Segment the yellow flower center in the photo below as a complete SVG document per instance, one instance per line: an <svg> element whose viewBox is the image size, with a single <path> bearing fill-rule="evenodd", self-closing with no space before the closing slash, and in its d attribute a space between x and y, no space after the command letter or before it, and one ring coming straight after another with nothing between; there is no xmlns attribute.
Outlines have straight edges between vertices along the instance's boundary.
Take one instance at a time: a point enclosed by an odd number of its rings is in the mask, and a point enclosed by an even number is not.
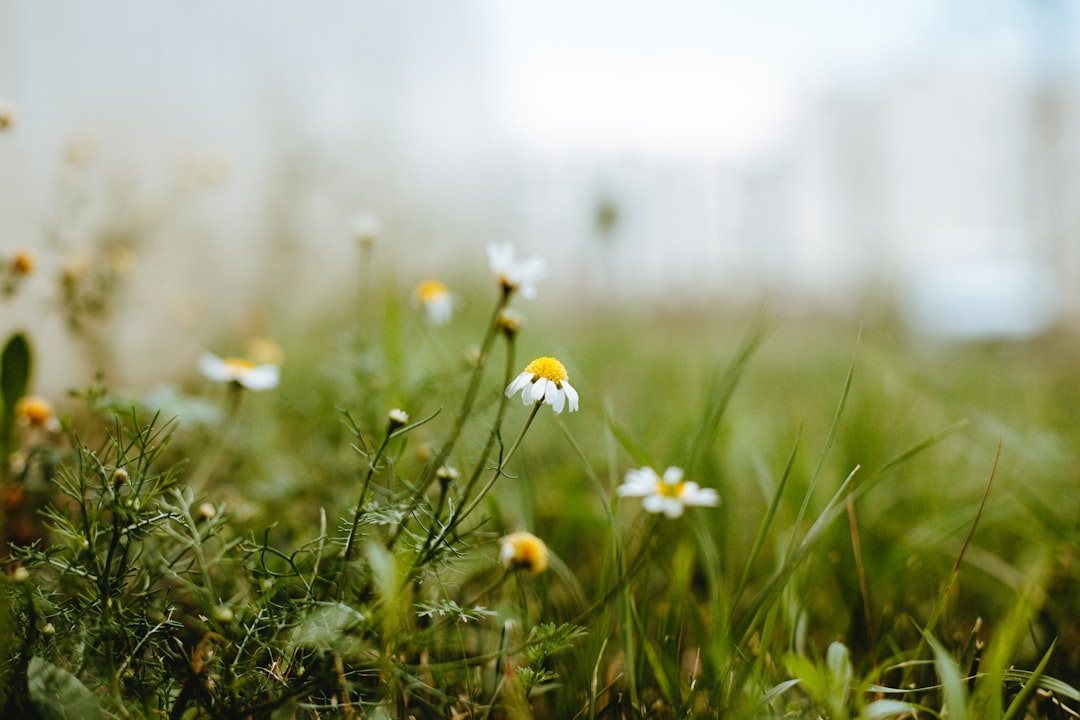
<svg viewBox="0 0 1080 720"><path fill-rule="evenodd" d="M34 427L44 427L48 422L54 416L55 412L51 404L45 399L34 396L28 396L23 398L18 402L17 413L23 418L25 422Z"/></svg>
<svg viewBox="0 0 1080 720"><path fill-rule="evenodd" d="M520 569L532 574L537 574L544 571L548 565L548 550L545 544L536 536L526 532L518 532L508 536L503 540L512 549L512 553L504 553L503 559L506 566L513 569Z"/></svg>
<svg viewBox="0 0 1080 720"><path fill-rule="evenodd" d="M658 493L663 496L676 499L680 498L684 491L685 481L679 481L679 482L672 484L665 482L659 483L659 488Z"/></svg>
<svg viewBox="0 0 1080 720"><path fill-rule="evenodd" d="M534 376L534 381L542 377L559 385L568 380L568 374L563 364L555 358L549 357L542 357L534 360L525 368L525 372Z"/></svg>
<svg viewBox="0 0 1080 720"><path fill-rule="evenodd" d="M446 296L449 292L448 288L442 282L433 279L429 279L420 283L416 289L416 296L421 303L426 303L437 300Z"/></svg>
<svg viewBox="0 0 1080 720"><path fill-rule="evenodd" d="M12 261L12 269L15 275L22 276L28 275L33 272L35 265L35 257L28 251L22 250L16 253Z"/></svg>
<svg viewBox="0 0 1080 720"><path fill-rule="evenodd" d="M252 361L240 358L225 358L224 361L227 366L233 371L241 373L246 373L254 369L255 365Z"/></svg>

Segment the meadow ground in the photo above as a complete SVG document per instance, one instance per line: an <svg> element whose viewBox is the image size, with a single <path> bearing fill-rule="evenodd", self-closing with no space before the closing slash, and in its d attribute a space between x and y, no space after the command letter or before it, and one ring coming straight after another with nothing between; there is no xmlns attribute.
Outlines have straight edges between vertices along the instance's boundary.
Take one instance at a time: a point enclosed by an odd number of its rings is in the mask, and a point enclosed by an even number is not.
<svg viewBox="0 0 1080 720"><path fill-rule="evenodd" d="M4 356L5 539L10 554L0 617L0 699L9 713L55 717L286 718L1075 717L1080 704L1080 559L1076 407L1080 407L1079 342L1065 330L1026 342L955 344L914 337L885 314L859 322L683 309L546 309L544 295L522 303L532 279L528 262L492 257L497 283L460 292L449 306L436 285L413 297L382 288L363 317L342 313L278 329L279 348L262 343L247 363L208 357L173 389L134 396L105 382L32 412L27 385L37 349L20 335L8 340Z"/></svg>

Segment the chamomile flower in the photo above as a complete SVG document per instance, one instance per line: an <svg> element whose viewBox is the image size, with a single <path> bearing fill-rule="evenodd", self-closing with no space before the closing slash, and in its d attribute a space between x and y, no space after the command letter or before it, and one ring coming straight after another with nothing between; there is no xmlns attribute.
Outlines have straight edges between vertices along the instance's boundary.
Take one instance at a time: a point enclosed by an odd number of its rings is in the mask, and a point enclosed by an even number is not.
<svg viewBox="0 0 1080 720"><path fill-rule="evenodd" d="M536 294L535 283L546 276L546 266L543 258L533 257L519 261L515 259L515 252L513 246L508 243L498 245L488 245L487 250L491 271L499 282L504 294L508 295L514 292L519 292L524 298L533 298Z"/></svg>
<svg viewBox="0 0 1080 720"><path fill-rule="evenodd" d="M522 393L523 404L538 403L543 402L552 406L555 413L561 413L565 405L571 413L578 409L578 392L568 383L568 374L563 364L553 357L542 357L534 360L510 383L505 392L507 397L511 397L518 392Z"/></svg>
<svg viewBox="0 0 1080 720"><path fill-rule="evenodd" d="M441 326L449 323L453 314L455 301L453 295L446 285L439 280L428 279L421 282L414 290L415 299L425 312L429 321L434 325Z"/></svg>
<svg viewBox="0 0 1080 720"><path fill-rule="evenodd" d="M0 291L5 295L12 295L21 283L25 281L34 271L36 266L36 259L34 254L26 249L18 249L6 261L0 262Z"/></svg>
<svg viewBox="0 0 1080 720"><path fill-rule="evenodd" d="M497 329L508 338L512 339L520 332L525 323L524 316L510 308L503 308L499 313L496 319Z"/></svg>
<svg viewBox="0 0 1080 720"><path fill-rule="evenodd" d="M21 398L16 402L15 413L19 423L26 427L43 429L48 432L58 432L62 427L51 402L42 397L30 395Z"/></svg>
<svg viewBox="0 0 1080 720"><path fill-rule="evenodd" d="M15 277L24 277L32 274L36 266L36 259L34 255L30 250L24 248L15 252L12 256L10 262L10 272Z"/></svg>
<svg viewBox="0 0 1080 720"><path fill-rule="evenodd" d="M354 238L363 246L371 247L376 242L382 231L382 226L380 220L374 214L367 212L360 212L352 219L352 233Z"/></svg>
<svg viewBox="0 0 1080 720"><path fill-rule="evenodd" d="M221 358L211 353L204 353L199 360L199 366L202 373L207 377L218 382L234 382L248 389L257 391L271 389L278 385L280 376L279 366L269 363L258 365L248 360L240 358Z"/></svg>
<svg viewBox="0 0 1080 720"><path fill-rule="evenodd" d="M537 574L542 572L548 567L549 553L547 546L541 539L529 532L521 531L506 535L500 541L500 561L505 568L517 570L523 570L530 574Z"/></svg>
<svg viewBox="0 0 1080 720"><path fill-rule="evenodd" d="M669 467L661 478L651 467L632 469L627 472L624 483L615 489L619 496L642 497L643 508L648 512L655 513L663 512L668 518L677 518L682 515L686 506L716 506L719 502L719 497L715 489L702 488L695 482L684 480L683 469L676 467Z"/></svg>
<svg viewBox="0 0 1080 720"><path fill-rule="evenodd" d="M409 416L407 412L399 408L393 408L388 413L388 432L392 433L396 430L406 425L409 421Z"/></svg>

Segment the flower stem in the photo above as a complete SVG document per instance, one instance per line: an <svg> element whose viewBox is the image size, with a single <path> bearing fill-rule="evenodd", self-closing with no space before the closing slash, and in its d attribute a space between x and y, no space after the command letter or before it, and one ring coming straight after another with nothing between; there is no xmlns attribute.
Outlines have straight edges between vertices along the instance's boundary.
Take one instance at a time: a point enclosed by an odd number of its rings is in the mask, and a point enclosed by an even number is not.
<svg viewBox="0 0 1080 720"><path fill-rule="evenodd" d="M498 437L509 398L504 393L500 399L498 410L487 439L463 492L459 495L463 501L468 498L479 479ZM435 508L432 523L417 558L425 558L435 542L445 536L458 514L452 511L446 527L439 531L438 522L445 496L445 490L439 497L439 506ZM503 385L509 385L515 366L515 350L514 335L508 335L505 371Z"/></svg>
<svg viewBox="0 0 1080 720"><path fill-rule="evenodd" d="M434 479L439 468L443 466L460 437L473 406L486 365L487 357L495 338L498 326L499 313L507 306L510 294L502 293L489 322L487 330L460 409L449 437L426 468L414 491L403 517L406 519L412 516ZM404 520L388 541L388 547L392 549L404 529ZM498 419L494 427L493 433L497 432L505 402L500 407ZM485 459L491 442L489 439L489 444L485 449Z"/></svg>
<svg viewBox="0 0 1080 720"><path fill-rule="evenodd" d="M502 293L490 319L469 384L450 435L426 470L416 494L418 496L422 495L434 477L436 472L446 461L463 432L466 422L472 410L487 361L487 357L496 336L499 314L506 306L510 295Z"/></svg>
<svg viewBox="0 0 1080 720"><path fill-rule="evenodd" d="M394 433L389 429L376 453L368 464L368 468L357 504L347 541L339 556L343 561L341 568L341 579L343 580L347 569L355 538L356 532L369 486L377 465ZM339 588L339 598L344 592L345 585L343 581Z"/></svg>
<svg viewBox="0 0 1080 720"><path fill-rule="evenodd" d="M491 477L480 491L463 509L453 511L446 524L432 541L425 544L424 548L419 552L413 564L413 570L427 562L434 550L479 504L493 486L515 453L528 430L543 404L542 400L535 403L520 432L507 452L501 458L498 466L494 468ZM462 501L466 499L468 495L462 495Z"/></svg>
<svg viewBox="0 0 1080 720"><path fill-rule="evenodd" d="M506 454L502 457L498 466L494 469L491 477L486 484L476 496L458 515L460 520L468 516L476 507L495 483L499 476L503 474L504 469L515 453L528 430L543 404L542 400L535 403L521 430Z"/></svg>

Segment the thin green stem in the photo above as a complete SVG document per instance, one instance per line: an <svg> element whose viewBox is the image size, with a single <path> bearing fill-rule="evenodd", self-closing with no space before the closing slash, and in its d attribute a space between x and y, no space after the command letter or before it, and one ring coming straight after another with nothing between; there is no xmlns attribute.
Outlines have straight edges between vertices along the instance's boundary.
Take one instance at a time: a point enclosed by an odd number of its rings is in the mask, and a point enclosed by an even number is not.
<svg viewBox="0 0 1080 720"><path fill-rule="evenodd" d="M499 477L504 473L504 469L512 458L543 404L542 400L534 404L531 412L518 435L509 449L501 459L488 481L480 491L463 509L453 512L434 540L428 544L426 550L418 554L413 564L414 571L428 560L436 547L466 518L471 514L490 490Z"/></svg>
<svg viewBox="0 0 1080 720"><path fill-rule="evenodd" d="M544 403L541 399L535 403L520 432L498 465L493 471L491 476L486 484L459 514L459 520L463 519L471 513L487 494L499 477L504 473L504 469L516 452L533 421Z"/></svg>
<svg viewBox="0 0 1080 720"><path fill-rule="evenodd" d="M456 419L449 436L427 468L415 496L422 496L434 477L436 472L445 462L460 438L473 407L487 362L487 357L496 336L499 323L499 315L509 302L510 294L502 292L489 321L469 383Z"/></svg>
<svg viewBox="0 0 1080 720"><path fill-rule="evenodd" d="M618 570L620 574L615 583L601 598L583 611L570 622L574 624L581 624L586 621L596 612L602 608L633 579L636 575L642 569L653 539L662 521L659 516L652 516L650 520L649 526L636 554L629 563L624 563L622 553L617 553L616 559Z"/></svg>
<svg viewBox="0 0 1080 720"><path fill-rule="evenodd" d="M339 556L342 560L340 574L343 581L354 544L357 529L370 483L380 459L393 436L393 428L387 430L387 432L376 453L368 463L368 468L356 506L354 516L346 543ZM339 587L339 598L344 592L345 582L342 582Z"/></svg>
<svg viewBox="0 0 1080 720"><path fill-rule="evenodd" d="M494 421L485 444L463 491L460 495L463 501L468 498L484 470L488 459L498 438L509 399L504 393L501 397ZM506 359L503 386L509 386L515 367L516 346L513 335L508 335ZM442 502L444 498L440 497L440 507L435 509L435 517L418 557L424 557L439 534L438 528L438 519Z"/></svg>

